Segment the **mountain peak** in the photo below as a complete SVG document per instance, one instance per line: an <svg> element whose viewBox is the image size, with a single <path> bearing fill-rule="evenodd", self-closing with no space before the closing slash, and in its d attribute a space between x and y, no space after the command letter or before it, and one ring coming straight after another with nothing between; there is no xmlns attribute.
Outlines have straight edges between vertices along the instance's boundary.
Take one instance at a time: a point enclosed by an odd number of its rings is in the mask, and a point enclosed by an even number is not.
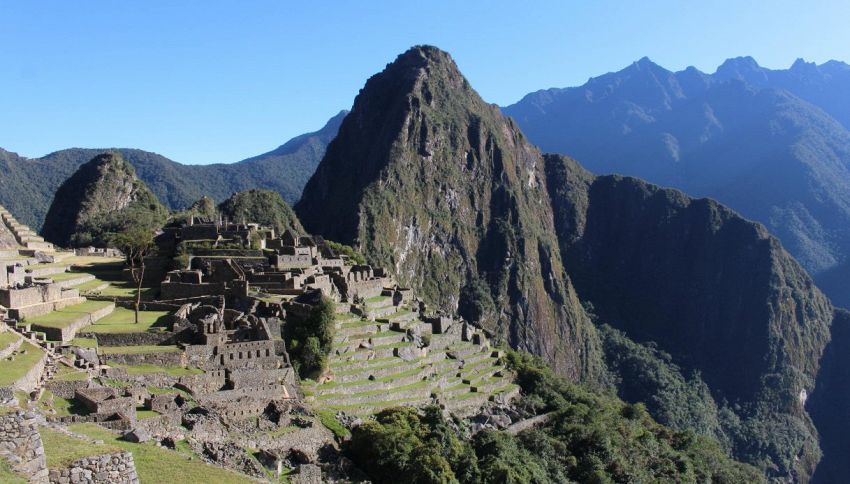
<svg viewBox="0 0 850 484"><path fill-rule="evenodd" d="M752 56L740 56L725 60L717 69L715 74L725 78L740 78L748 73L761 72L762 68Z"/></svg>

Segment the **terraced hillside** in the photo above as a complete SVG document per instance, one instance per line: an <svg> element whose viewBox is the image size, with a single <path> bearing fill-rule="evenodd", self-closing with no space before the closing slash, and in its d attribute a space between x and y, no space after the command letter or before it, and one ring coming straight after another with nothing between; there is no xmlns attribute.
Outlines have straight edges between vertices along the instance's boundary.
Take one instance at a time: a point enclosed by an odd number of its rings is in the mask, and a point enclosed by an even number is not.
<svg viewBox="0 0 850 484"><path fill-rule="evenodd" d="M301 383L308 402L317 407L358 415L371 414L388 407L400 405L419 405L435 403L460 414L473 411L490 399L508 399L518 393L518 387L512 383L513 376L501 364L499 351L491 348L488 338L479 330L465 323L441 318L423 318L409 304L394 305L391 296L381 296L366 300L359 304L343 306L337 316L335 342L329 363L330 369L320 383L308 380Z"/></svg>

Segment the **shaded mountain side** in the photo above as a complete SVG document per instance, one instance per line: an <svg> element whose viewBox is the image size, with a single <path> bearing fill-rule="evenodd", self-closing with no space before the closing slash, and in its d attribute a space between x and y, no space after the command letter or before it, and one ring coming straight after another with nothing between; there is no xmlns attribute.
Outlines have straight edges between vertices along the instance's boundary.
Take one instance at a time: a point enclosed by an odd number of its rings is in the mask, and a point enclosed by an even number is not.
<svg viewBox="0 0 850 484"><path fill-rule="evenodd" d="M561 262L540 154L496 107L485 103L470 86L448 54L432 47L416 47L401 55L383 71L368 80L295 208L307 231L357 247L375 263L394 271L401 284L411 285L429 301L481 323L515 346L544 356L561 374L592 379L602 370L596 335L576 296Z"/></svg>
<svg viewBox="0 0 850 484"><path fill-rule="evenodd" d="M168 210L162 206L154 194L137 178L134 168L117 153L103 153L83 165L59 187L46 217L43 233L47 240L61 247L99 246L104 248L112 235L129 227L141 227L153 230L162 226L168 215Z"/></svg>
<svg viewBox="0 0 850 484"><path fill-rule="evenodd" d="M299 197L304 185L323 155L325 147L335 135L344 115L344 111L331 118L320 131L296 137L273 151L232 164L186 165L175 162L157 154L135 149L114 149L134 166L139 177L168 208L175 210L186 208L205 195L221 202L233 193L258 188L277 191L288 203L293 204ZM53 153L37 159L27 159L10 152L0 149L0 203L22 222L40 231L44 218L56 189L81 165L99 154L110 150L74 148Z"/></svg>
<svg viewBox="0 0 850 484"><path fill-rule="evenodd" d="M732 441L734 456L763 466L776 476L794 474L804 479L811 474L819 457L817 434L800 397L813 390L819 366L819 357L828 341L833 308L803 269L762 226L745 220L712 200L690 198L678 191L658 188L636 179L617 176L593 177L571 159L547 154L547 173L562 254L580 297L590 303L599 321L612 325L637 342L650 342L672 357L672 362L688 371L697 371L716 402L726 402L737 418L721 425Z"/></svg>
<svg viewBox="0 0 850 484"><path fill-rule="evenodd" d="M838 308L831 330L831 339L825 350L821 359L821 369L814 392L808 400L807 407L821 435L821 446L823 450L823 458L813 478L814 483L831 483L845 481L850 473L850 462L847 458L850 453L850 401L850 337L850 312Z"/></svg>
<svg viewBox="0 0 850 484"><path fill-rule="evenodd" d="M258 223L262 226L273 227L279 235L289 228L298 234L306 233L292 208L280 197L279 193L269 190L252 189L244 192L236 193L219 205L218 211L228 219L240 222ZM199 213L208 212L209 207L199 207Z"/></svg>
<svg viewBox="0 0 850 484"><path fill-rule="evenodd" d="M570 154L595 173L615 173L640 177L656 184L681 189L692 195L710 197L767 226L815 278L850 260L850 131L832 116L850 108L839 93L850 92L847 64L835 63L816 67L814 74L801 72L810 68L798 63L788 71L767 71L743 59L729 61L711 76L692 68L672 73L645 58L618 72L598 76L579 87L541 91L527 95L523 100L504 109L544 151ZM850 304L850 284L834 284L826 277L823 289L839 304Z"/></svg>

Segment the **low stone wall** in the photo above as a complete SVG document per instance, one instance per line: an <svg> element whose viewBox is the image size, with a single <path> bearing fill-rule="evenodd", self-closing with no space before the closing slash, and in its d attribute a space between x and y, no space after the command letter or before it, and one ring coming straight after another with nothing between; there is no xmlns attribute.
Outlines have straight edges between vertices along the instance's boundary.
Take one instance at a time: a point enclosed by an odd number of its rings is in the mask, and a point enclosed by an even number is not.
<svg viewBox="0 0 850 484"><path fill-rule="evenodd" d="M96 276L89 274L84 274L80 273L78 277L72 279L68 279L61 281L55 282L53 283L62 288L70 288L80 284L86 283L94 280Z"/></svg>
<svg viewBox="0 0 850 484"><path fill-rule="evenodd" d="M159 345L165 344L170 345L176 343L176 335L171 332L164 331L162 332L124 333L85 333L86 336L96 337L98 346L136 346Z"/></svg>
<svg viewBox="0 0 850 484"><path fill-rule="evenodd" d="M44 482L48 475L43 445L38 429L41 419L37 414L28 412L17 412L17 413L0 416L0 456L8 461L13 471L27 478L31 482Z"/></svg>
<svg viewBox="0 0 850 484"><path fill-rule="evenodd" d="M77 390L88 388L93 384L86 380L64 381L54 380L47 383L46 387L50 392L59 397L67 399L70 399L74 397Z"/></svg>
<svg viewBox="0 0 850 484"><path fill-rule="evenodd" d="M43 326L36 324L31 324L32 330L44 332L47 336L48 340L67 342L74 338L77 332L82 328L112 313L115 308L115 304L110 304L92 313L86 314L82 314L72 321L66 326L62 328Z"/></svg>
<svg viewBox="0 0 850 484"><path fill-rule="evenodd" d="M101 354L100 359L108 363L127 365L132 365L151 364L161 366L187 366L183 352L163 352L161 353L133 354Z"/></svg>
<svg viewBox="0 0 850 484"><path fill-rule="evenodd" d="M59 470L51 469L49 473L49 482L58 484L81 483L128 484L136 484L140 482L137 474L132 454L128 452L115 453L79 459L73 463L66 469Z"/></svg>

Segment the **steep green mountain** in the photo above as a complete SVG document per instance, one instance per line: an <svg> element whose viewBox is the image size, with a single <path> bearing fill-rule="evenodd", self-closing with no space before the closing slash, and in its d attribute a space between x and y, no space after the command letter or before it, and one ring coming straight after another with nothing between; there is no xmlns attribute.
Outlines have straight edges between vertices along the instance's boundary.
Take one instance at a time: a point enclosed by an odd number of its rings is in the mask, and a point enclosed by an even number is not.
<svg viewBox="0 0 850 484"><path fill-rule="evenodd" d="M831 332L831 339L825 350L821 359L821 369L815 390L809 399L808 407L814 422L820 432L823 451L823 458L815 473L813 482L830 483L846 481L850 468L847 457L850 453L850 412L850 336L850 312L837 308Z"/></svg>
<svg viewBox="0 0 850 484"><path fill-rule="evenodd" d="M513 345L544 356L562 373L576 378L597 374L601 365L593 327L581 307L560 259L541 155L496 107L484 102L470 86L448 54L432 47L416 47L401 55L383 71L368 80L295 208L307 231L356 247L376 264L394 271L401 284L410 285L441 308L457 311L502 336Z"/></svg>
<svg viewBox="0 0 850 484"><path fill-rule="evenodd" d="M691 195L713 197L749 218L764 223L816 279L828 295L840 305L850 305L850 281L846 267L850 262L850 130L850 66L835 61L819 66L797 62L790 70L776 71L760 68L751 58L730 59L711 76L692 68L673 73L644 58L619 72L598 76L580 87L539 91L504 109L544 151L570 154L595 173L616 173L641 177L651 182L684 190Z"/></svg>
<svg viewBox="0 0 850 484"><path fill-rule="evenodd" d="M818 434L805 408L806 397L815 387L821 355L828 341L833 309L827 298L817 289L805 271L761 225L750 222L710 199L692 199L680 192L658 188L636 179L617 176L593 177L572 160L560 156L547 155L548 186L557 188L551 195L562 254L581 299L590 303L598 320L621 330L629 338L640 343L650 343L670 356L670 382L634 382L634 361L614 362L626 371L620 389L623 398L651 401L661 393L648 391L654 384L690 396L656 403L660 420L675 426L690 421L693 428L707 430L730 443L734 456L762 466L773 476L794 475L805 481L819 461ZM642 372L657 364L651 354L640 355L625 343L607 356L620 359L631 353L647 362L637 368ZM685 402L698 407L694 412L680 405ZM665 418L667 412L685 413ZM704 384L710 391L710 396L701 390Z"/></svg>
<svg viewBox="0 0 850 484"><path fill-rule="evenodd" d="M367 81L295 209L308 231L356 246L374 262L395 271L400 283L413 285L427 300L478 322L512 345L541 355L563 375L601 385L612 384L623 399L645 402L655 418L675 427L717 437L733 456L755 465L772 478L808 481L821 457L817 432L805 407L806 396L816 388L821 353L829 342L833 308L802 268L762 226L745 220L714 201L698 200L630 178L594 176L569 158L538 153L512 122L478 97L447 54L431 47L415 47ZM604 326L599 332L589 318Z"/></svg>
<svg viewBox="0 0 850 484"><path fill-rule="evenodd" d="M220 204L218 208L219 212L229 220L240 222L243 221L258 223L264 226L274 227L279 234L290 228L296 233L304 234L305 232L294 211L281 197L278 193L270 190L253 189L243 192L236 193Z"/></svg>
<svg viewBox="0 0 850 484"><path fill-rule="evenodd" d="M297 201L304 185L323 155L325 147L335 135L344 115L344 111L331 118L320 131L296 137L273 151L232 164L186 165L175 162L157 154L135 149L117 149L124 159L134 166L138 175L166 206L173 210L184 209L203 196L209 196L218 201L228 198L232 193L257 188L262 188L277 191L290 204ZM56 190L81 165L106 150L74 148L53 153L37 159L27 159L0 148L0 205L5 206L17 219L37 230L41 228L45 215Z"/></svg>
<svg viewBox="0 0 850 484"><path fill-rule="evenodd" d="M83 165L59 187L46 217L43 233L47 240L61 247L97 246L103 247L108 244L110 236L128 227L146 227L152 230L162 226L168 215L168 211L136 175L134 168L117 153L102 153Z"/></svg>

